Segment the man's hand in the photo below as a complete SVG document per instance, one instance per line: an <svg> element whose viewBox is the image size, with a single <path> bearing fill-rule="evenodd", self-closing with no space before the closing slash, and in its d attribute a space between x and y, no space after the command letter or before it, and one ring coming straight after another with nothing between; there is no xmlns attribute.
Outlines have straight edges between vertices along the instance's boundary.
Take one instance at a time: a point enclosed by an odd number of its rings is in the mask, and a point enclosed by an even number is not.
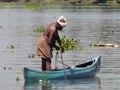
<svg viewBox="0 0 120 90"><path fill-rule="evenodd" d="M55 45L56 46L54 46L56 50L60 50L61 54L62 53L64 52L64 48L63 47L59 47Z"/></svg>
<svg viewBox="0 0 120 90"><path fill-rule="evenodd" d="M64 52L64 48L62 46L61 48L61 53L63 53Z"/></svg>
<svg viewBox="0 0 120 90"><path fill-rule="evenodd" d="M57 50L59 50L61 49L57 46L55 46L56 51Z"/></svg>

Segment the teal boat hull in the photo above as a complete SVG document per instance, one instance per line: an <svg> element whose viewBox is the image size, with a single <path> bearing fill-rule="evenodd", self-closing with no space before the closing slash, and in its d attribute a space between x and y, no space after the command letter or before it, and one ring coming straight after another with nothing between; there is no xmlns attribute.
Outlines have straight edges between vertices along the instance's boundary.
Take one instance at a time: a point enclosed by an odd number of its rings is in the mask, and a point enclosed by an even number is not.
<svg viewBox="0 0 120 90"><path fill-rule="evenodd" d="M25 81L37 81L46 79L49 80L64 80L65 76L67 80L68 79L72 79L79 78L92 77L94 76L99 72L101 63L101 56L97 56L93 58L91 58L93 59L89 61L82 64L72 66L71 68L62 69L47 71L41 71L30 69L26 67L23 67L23 73Z"/></svg>

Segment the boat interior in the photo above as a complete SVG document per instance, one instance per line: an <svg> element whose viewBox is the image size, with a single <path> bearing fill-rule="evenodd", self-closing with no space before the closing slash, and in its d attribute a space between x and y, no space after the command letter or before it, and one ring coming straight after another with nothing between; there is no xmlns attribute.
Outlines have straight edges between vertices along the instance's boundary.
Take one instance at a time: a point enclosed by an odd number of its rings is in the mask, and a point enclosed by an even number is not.
<svg viewBox="0 0 120 90"><path fill-rule="evenodd" d="M93 64L95 61L96 60L93 60L82 64L76 65L77 68L86 67Z"/></svg>
<svg viewBox="0 0 120 90"><path fill-rule="evenodd" d="M81 68L89 66L93 64L94 62L95 64L95 60L91 60L91 61L77 65L74 67L79 68ZM63 68L61 69L54 69L51 71L57 71L64 70L64 68ZM65 68L66 69L70 69L70 67L66 67L68 68Z"/></svg>

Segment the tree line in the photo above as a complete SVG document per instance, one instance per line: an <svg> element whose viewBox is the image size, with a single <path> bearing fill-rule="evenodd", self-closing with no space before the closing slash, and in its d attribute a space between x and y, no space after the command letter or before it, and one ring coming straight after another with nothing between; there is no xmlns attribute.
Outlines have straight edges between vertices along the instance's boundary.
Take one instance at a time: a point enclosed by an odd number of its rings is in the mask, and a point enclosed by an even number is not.
<svg viewBox="0 0 120 90"><path fill-rule="evenodd" d="M20 1L25 2L38 2L47 1L52 2L50 1L54 2L52 1L57 2L68 2L69 4L69 2L73 4L78 3L87 2L85 3L90 2L92 2L92 4L104 3L111 2L115 2L119 4L120 4L120 0L0 0L0 2L22 2Z"/></svg>

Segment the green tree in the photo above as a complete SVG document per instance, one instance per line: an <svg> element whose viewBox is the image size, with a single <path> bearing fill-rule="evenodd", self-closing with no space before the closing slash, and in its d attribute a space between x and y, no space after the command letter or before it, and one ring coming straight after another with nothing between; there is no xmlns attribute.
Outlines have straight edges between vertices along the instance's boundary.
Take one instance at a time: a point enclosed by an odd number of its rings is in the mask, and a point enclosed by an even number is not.
<svg viewBox="0 0 120 90"><path fill-rule="evenodd" d="M97 3L106 3L108 1L106 0L96 0Z"/></svg>

